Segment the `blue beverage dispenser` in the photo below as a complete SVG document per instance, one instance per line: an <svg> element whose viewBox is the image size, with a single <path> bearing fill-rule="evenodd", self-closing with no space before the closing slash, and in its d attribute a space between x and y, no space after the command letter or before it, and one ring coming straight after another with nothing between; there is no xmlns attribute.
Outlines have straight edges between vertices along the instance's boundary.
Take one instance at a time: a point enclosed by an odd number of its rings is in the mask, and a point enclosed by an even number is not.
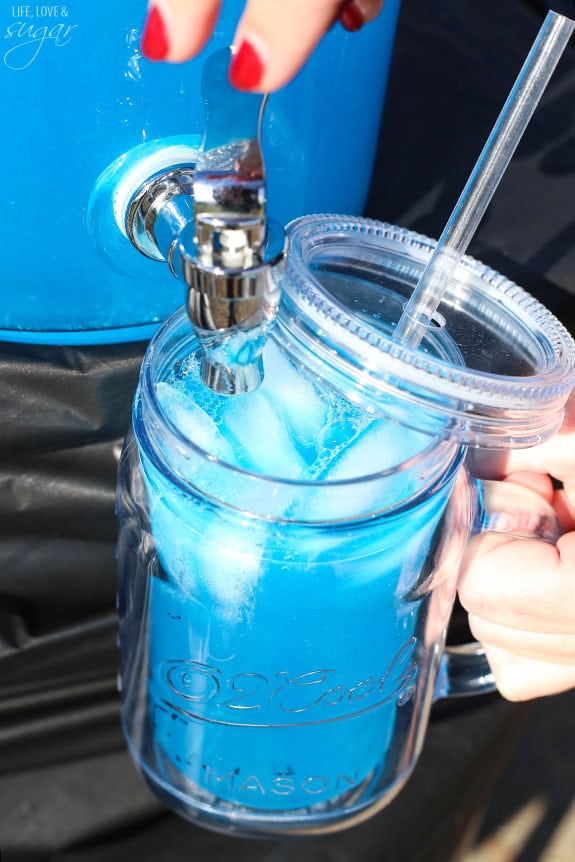
<svg viewBox="0 0 575 862"><path fill-rule="evenodd" d="M136 189L149 177L174 165L193 162L203 131L204 117L201 79L205 56L231 43L244 0L225 0L214 36L202 55L183 65L153 64L141 55L140 40L146 9L142 0L104 1L97 4L5 4L2 11L0 79L5 127L0 145L0 158L4 173L2 197L0 340L44 344L98 344L147 339L166 316L183 302L182 288L165 267L155 267L134 248L126 234L125 209ZM362 212L371 173L399 2L388 0L380 17L357 34L348 34L338 24L327 34L307 66L288 87L270 97L262 139L267 168L269 212L282 224L304 213L324 211ZM353 162L353 182L348 181Z"/></svg>

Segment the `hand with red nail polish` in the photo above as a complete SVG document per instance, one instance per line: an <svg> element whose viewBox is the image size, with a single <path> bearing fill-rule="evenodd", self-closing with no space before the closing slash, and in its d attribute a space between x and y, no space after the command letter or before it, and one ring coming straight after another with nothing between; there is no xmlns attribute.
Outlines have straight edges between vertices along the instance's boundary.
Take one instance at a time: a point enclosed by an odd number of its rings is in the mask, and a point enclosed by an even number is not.
<svg viewBox="0 0 575 862"><path fill-rule="evenodd" d="M282 0L248 0L233 40L235 50L230 69L230 80L237 89L261 92L275 90L286 84L301 68L324 34L337 22L348 31L357 31L377 17L383 6L384 0L291 0L290 4ZM150 60L176 62L187 60L199 52L210 38L218 19L222 0L151 0L142 36L142 53Z"/></svg>

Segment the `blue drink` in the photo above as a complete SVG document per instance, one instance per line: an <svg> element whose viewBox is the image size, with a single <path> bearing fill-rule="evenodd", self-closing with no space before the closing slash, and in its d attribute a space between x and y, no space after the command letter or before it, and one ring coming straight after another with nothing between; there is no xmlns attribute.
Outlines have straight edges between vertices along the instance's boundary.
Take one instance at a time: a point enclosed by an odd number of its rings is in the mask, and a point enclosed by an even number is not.
<svg viewBox="0 0 575 862"><path fill-rule="evenodd" d="M147 503L149 518L145 562L130 543L142 548L142 539L124 530L120 557L126 580L146 579L136 600L124 590L123 640L129 644L145 638L123 667L126 733L142 769L152 786L190 817L200 816L216 825L220 810L244 809L248 821L303 820L311 813L328 824L334 804L353 812L394 784L394 793L405 779L391 741L398 723L408 728L420 711L423 688L418 683L438 656L419 645L441 635L447 619L438 619L428 599L440 528L461 456L460 450L370 413L296 369L272 340L264 351L265 381L255 393L231 398L214 394L200 383L195 353L175 362L153 389L158 411L182 440L205 450L189 453L170 438L170 473L147 444L149 431L142 422L142 397L136 405L134 429L140 445L142 487L132 495ZM428 466L433 452L440 468ZM449 572L451 596L456 572ZM416 733L409 745L419 745Z"/></svg>

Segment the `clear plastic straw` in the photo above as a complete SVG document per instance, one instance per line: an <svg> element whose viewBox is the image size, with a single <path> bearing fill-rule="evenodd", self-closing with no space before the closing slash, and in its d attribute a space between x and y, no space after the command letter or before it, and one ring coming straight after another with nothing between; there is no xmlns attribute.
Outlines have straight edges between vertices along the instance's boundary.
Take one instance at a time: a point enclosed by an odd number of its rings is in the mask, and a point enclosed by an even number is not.
<svg viewBox="0 0 575 862"><path fill-rule="evenodd" d="M430 323L451 277L461 258L465 253L484 213L564 50L575 27L575 21L554 12L549 12L477 162L436 246L435 250L400 318L394 333L394 340L413 346L418 346L424 333L424 327Z"/></svg>

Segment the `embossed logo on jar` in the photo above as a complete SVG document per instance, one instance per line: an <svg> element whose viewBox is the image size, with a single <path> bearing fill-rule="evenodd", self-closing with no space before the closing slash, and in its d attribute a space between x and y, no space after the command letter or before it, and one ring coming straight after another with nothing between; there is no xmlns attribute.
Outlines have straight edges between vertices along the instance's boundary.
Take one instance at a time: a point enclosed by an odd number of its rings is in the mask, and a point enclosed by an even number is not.
<svg viewBox="0 0 575 862"><path fill-rule="evenodd" d="M248 670L226 676L220 667L192 660L179 660L167 662L160 669L170 692L162 699L165 705L187 717L219 724L261 727L290 726L338 721L371 711L395 699L401 704L409 701L417 673L417 666L412 656L417 638L411 637L400 649L384 672L349 682L342 680L336 669L319 669L293 674L284 669L271 676Z"/></svg>

